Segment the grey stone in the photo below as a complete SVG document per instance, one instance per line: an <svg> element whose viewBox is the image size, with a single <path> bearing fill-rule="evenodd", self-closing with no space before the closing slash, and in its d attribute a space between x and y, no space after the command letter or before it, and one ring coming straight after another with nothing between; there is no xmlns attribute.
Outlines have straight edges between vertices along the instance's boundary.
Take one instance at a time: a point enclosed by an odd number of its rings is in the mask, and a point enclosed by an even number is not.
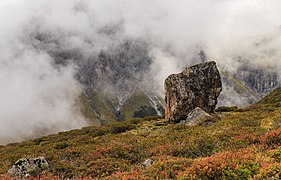
<svg viewBox="0 0 281 180"><path fill-rule="evenodd" d="M42 175L42 171L46 170L46 172L49 168L49 165L47 161L44 157L39 157L35 158L22 158L16 161L12 167L8 170L8 175L19 178L26 178L32 176L40 176Z"/></svg>
<svg viewBox="0 0 281 180"><path fill-rule="evenodd" d="M149 159L145 160L142 164L143 167L148 167L152 165L154 161L152 159Z"/></svg>
<svg viewBox="0 0 281 180"><path fill-rule="evenodd" d="M201 109L202 108L197 107L188 114L186 120L181 121L181 123L186 125L191 126L198 125L203 123L212 116L208 114L208 113Z"/></svg>

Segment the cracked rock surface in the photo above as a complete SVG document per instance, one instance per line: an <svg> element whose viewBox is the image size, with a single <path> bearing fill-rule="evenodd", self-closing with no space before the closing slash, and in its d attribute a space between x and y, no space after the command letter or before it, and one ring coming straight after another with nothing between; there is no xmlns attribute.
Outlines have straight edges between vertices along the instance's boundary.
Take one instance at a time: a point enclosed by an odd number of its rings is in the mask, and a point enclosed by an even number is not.
<svg viewBox="0 0 281 180"><path fill-rule="evenodd" d="M182 72L178 74L173 74L167 77L165 81L165 100L166 104L165 113L165 117L169 122L178 123L186 119L188 114L194 109L198 107L207 112L208 113L213 113L217 103L217 99L219 95L222 90L222 84L220 74L214 61L210 61L186 68Z"/></svg>

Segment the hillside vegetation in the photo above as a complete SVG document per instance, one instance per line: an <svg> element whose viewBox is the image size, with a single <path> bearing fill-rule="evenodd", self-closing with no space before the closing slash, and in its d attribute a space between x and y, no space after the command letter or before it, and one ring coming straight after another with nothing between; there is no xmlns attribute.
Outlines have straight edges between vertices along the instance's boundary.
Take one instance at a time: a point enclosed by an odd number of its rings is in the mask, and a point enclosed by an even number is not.
<svg viewBox="0 0 281 180"><path fill-rule="evenodd" d="M22 157L30 157L45 156L50 165L50 171L44 176L48 179L70 178L77 179L93 179L97 178L108 179L280 179L281 175L281 126L281 87L259 102L247 108L225 112L217 112L216 117L206 123L199 126L191 127L179 124L168 124L162 117L155 117L131 120L101 127L86 127L78 130L74 130L19 143L15 143L0 147L0 172L3 180L10 166L18 159ZM140 165L148 158L155 162L147 168Z"/></svg>

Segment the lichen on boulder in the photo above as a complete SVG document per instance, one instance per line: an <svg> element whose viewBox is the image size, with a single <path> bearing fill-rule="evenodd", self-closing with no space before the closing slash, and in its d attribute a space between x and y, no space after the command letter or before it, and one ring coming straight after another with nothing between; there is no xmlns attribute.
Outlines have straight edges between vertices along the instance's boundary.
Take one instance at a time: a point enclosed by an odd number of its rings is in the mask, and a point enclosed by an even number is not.
<svg viewBox="0 0 281 180"><path fill-rule="evenodd" d="M181 73L177 74L173 74L167 77L165 81L165 100L166 104L165 113L165 119L170 122L177 123L181 122L182 120L186 120L188 114L194 109L198 107L207 112L208 113L213 113L217 103L217 99L219 95L222 90L222 86L220 74L214 61L213 61L203 63L184 69Z"/></svg>

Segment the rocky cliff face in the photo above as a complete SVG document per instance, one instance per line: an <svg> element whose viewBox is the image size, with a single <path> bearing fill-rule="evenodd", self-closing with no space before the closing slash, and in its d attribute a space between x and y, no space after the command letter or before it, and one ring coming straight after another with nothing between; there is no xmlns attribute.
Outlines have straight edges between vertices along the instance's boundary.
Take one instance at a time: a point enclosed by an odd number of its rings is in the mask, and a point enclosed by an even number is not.
<svg viewBox="0 0 281 180"><path fill-rule="evenodd" d="M223 87L223 91L219 97L218 106L234 106L232 105L244 107L254 103L258 101L266 95L272 91L280 85L280 78L278 74L273 70L269 68L263 67L257 67L254 65L241 64L236 73L230 73L221 69L220 71Z"/></svg>
<svg viewBox="0 0 281 180"><path fill-rule="evenodd" d="M70 64L74 64L77 70L76 79L81 83L83 90L81 97L82 106L90 106L88 107L81 107L82 111L86 111L87 119L91 119L96 125L110 123L127 119L134 116L135 111L140 111L141 107L154 108L148 115L158 112L155 115L159 114L160 110L163 109L163 99L157 97L155 93L150 92L143 87L142 81L149 71L152 60L149 54L149 46L144 40L132 39L118 39L120 29L119 25L100 29L99 34L111 43L100 44L89 39L86 40L87 48L80 46L70 46L67 42L68 36L60 33L55 34L39 28L30 27L30 33L26 35L29 36L27 44L33 45L36 49L42 49L54 59L54 66L58 67ZM141 112L142 116L145 114Z"/></svg>
<svg viewBox="0 0 281 180"><path fill-rule="evenodd" d="M263 96L271 92L280 85L279 81L279 77L277 73L263 68L252 66L253 67L248 66L244 66L239 68L236 76L239 77L244 84L261 96Z"/></svg>
<svg viewBox="0 0 281 180"><path fill-rule="evenodd" d="M80 68L77 74L77 79L83 84L84 94L94 114L96 120L101 124L106 124L117 120L119 121L135 117L142 117L147 116L160 115L163 108L163 101L152 92L148 92L143 85L144 76L149 72L149 67L153 61L149 56L148 45L141 41L129 41L124 42L109 50L102 50L97 57L93 57L87 61L80 64Z"/></svg>
<svg viewBox="0 0 281 180"><path fill-rule="evenodd" d="M181 73L177 74L173 74L168 77L165 81L165 100L166 104L165 113L165 117L168 121L177 123L181 121L186 119L189 112L198 107L209 113L213 112L215 108L217 103L217 99L219 95L222 90L222 85L220 75L215 63L216 62L212 61L203 63L184 69Z"/></svg>
<svg viewBox="0 0 281 180"><path fill-rule="evenodd" d="M133 116L127 117L124 108L125 104L133 97L135 92L140 90L140 84L143 77L148 71L148 67L150 66L151 60L148 56L148 51L147 46L145 43L138 41L126 41L109 50L102 50L97 57L93 57L87 61L80 65L80 69L77 75L78 80L84 85L84 92L91 107L95 112L97 120L102 124L106 123L105 121L111 119L120 120L124 120ZM134 109L136 110L142 106L150 106L150 100L146 103L142 103ZM144 97L143 99L149 99L148 97ZM142 95L146 96L144 92Z"/></svg>
<svg viewBox="0 0 281 180"><path fill-rule="evenodd" d="M234 75L226 71L222 70L220 72L222 82L223 90L219 97L218 104L217 106L236 106L245 107L253 103L258 101L260 97L259 97L258 93L257 93L243 83L244 82Z"/></svg>

